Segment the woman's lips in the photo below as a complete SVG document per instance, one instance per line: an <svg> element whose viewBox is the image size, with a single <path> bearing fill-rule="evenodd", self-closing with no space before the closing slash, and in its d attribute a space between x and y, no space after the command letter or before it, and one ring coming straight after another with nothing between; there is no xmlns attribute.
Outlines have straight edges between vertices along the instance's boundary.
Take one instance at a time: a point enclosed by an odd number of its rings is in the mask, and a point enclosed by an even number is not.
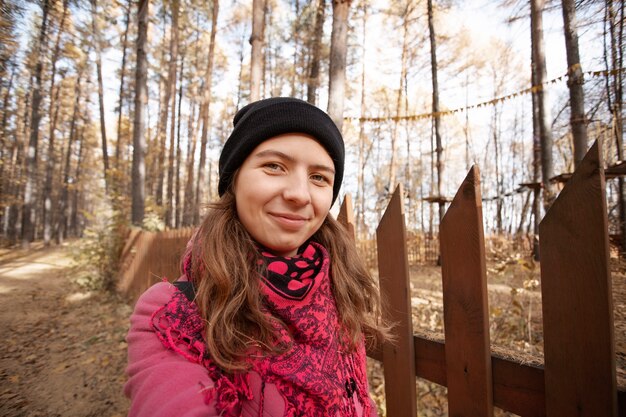
<svg viewBox="0 0 626 417"><path fill-rule="evenodd" d="M295 229L299 228L305 224L308 219L306 217L298 215L287 213L269 213L278 223L287 227Z"/></svg>

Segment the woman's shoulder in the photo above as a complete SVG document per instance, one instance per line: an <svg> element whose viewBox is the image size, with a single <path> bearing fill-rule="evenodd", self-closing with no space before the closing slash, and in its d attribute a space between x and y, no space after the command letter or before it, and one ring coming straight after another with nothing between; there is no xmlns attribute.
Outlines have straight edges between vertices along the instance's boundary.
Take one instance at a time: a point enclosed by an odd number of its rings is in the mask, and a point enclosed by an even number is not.
<svg viewBox="0 0 626 417"><path fill-rule="evenodd" d="M177 290L176 286L171 283L166 281L162 281L155 284L148 288L138 299L135 305L135 313L145 312L147 310L152 310L161 307L169 302Z"/></svg>
<svg viewBox="0 0 626 417"><path fill-rule="evenodd" d="M133 313L131 317L131 328L136 324L141 323L141 327L151 327L154 320L162 315L166 315L170 317L175 316L185 324L189 324L190 319L194 323L193 328L197 327L196 323L198 312L197 307L193 301L186 293L184 284L189 284L186 280L180 279L174 283L163 281L155 284L148 288L138 299L135 305Z"/></svg>
<svg viewBox="0 0 626 417"><path fill-rule="evenodd" d="M130 327L127 339L130 345L135 341L138 346L145 342L151 344L158 340L165 348L176 351L180 351L179 345L189 345L183 355L193 362L201 362L205 349L203 338L204 323L195 304L189 300L174 284L167 282L160 282L152 286L141 295L137 302L133 313L130 319ZM193 352L186 352L193 347ZM182 343L183 339L188 342Z"/></svg>

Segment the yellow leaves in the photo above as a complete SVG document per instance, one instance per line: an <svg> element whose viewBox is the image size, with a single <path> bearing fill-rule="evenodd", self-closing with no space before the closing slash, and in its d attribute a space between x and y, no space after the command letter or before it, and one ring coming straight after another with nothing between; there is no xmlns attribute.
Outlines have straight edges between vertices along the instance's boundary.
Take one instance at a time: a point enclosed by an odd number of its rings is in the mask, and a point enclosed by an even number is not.
<svg viewBox="0 0 626 417"><path fill-rule="evenodd" d="M524 270L528 272L530 272L535 271L536 267L536 264L532 258L520 258L519 260L518 258L518 263L522 268Z"/></svg>
<svg viewBox="0 0 626 417"><path fill-rule="evenodd" d="M79 61L83 60L85 55L81 49L77 47L74 43L70 42L66 42L64 45L63 52L66 57Z"/></svg>

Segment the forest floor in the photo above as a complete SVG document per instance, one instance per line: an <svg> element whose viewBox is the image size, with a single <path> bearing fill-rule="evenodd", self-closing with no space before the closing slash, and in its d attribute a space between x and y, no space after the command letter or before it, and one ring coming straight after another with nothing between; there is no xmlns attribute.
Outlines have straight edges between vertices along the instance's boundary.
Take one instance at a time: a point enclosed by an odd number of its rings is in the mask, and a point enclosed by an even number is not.
<svg viewBox="0 0 626 417"><path fill-rule="evenodd" d="M0 346L0 417L121 417L127 415L128 401L123 395L124 371L126 360L126 336L131 307L119 297L99 292L88 292L75 283L80 272L72 264L70 253L71 242L61 246L46 248L36 243L30 251L0 249L0 325L4 334Z"/></svg>
<svg viewBox="0 0 626 417"><path fill-rule="evenodd" d="M70 253L73 242L59 247L45 248L36 243L30 251L18 249L0 249L0 326L6 332L0 344L0 417L91 417L121 417L127 414L128 400L123 396L124 372L126 361L126 335L131 307L126 301L114 295L87 291L76 283L81 273L73 264ZM488 264L491 339L495 349L504 349L511 354L541 361L542 353L540 292L536 287L539 268L519 254L509 254L504 257L495 255ZM441 333L443 320L440 267L420 266L412 269L412 298L415 332ZM626 379L626 266L612 258L617 363L618 375L622 384ZM447 412L445 388L426 381L417 381L420 416L446 416ZM385 414L382 405L384 390L381 366L372 359L369 372L373 399L380 405L381 416ZM509 414L496 412L500 416Z"/></svg>

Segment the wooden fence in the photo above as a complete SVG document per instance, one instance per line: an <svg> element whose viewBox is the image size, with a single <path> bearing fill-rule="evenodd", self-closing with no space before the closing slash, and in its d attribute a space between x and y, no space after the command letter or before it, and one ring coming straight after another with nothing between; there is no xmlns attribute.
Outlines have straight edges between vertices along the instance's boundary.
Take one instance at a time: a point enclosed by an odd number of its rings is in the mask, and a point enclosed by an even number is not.
<svg viewBox="0 0 626 417"><path fill-rule="evenodd" d="M470 170L447 211L440 226L440 242L443 288L445 343L429 340L413 334L406 238L401 187L396 190L377 229L378 263L381 291L386 301L386 317L395 324L397 342L369 352L370 356L383 362L387 414L392 417L417 416L415 378L420 377L448 388L448 408L450 416L492 416L494 406L521 416L626 416L626 392L616 387L613 315L604 173L600 145L595 143L540 224L542 294L545 360L543 368L497 356L491 352L490 347L485 251L479 173L476 167ZM349 219L351 215L343 214L341 219Z"/></svg>
<svg viewBox="0 0 626 417"><path fill-rule="evenodd" d="M160 232L149 232L136 229L132 229L127 239L121 255L120 268L117 287L118 291L134 301L147 289L153 284L164 279L172 281L178 278L181 274L180 261L187 244L195 229L191 228L185 228Z"/></svg>
<svg viewBox="0 0 626 417"><path fill-rule="evenodd" d="M445 343L431 340L413 334L408 254L401 186L396 190L377 229L378 265L381 291L384 297L387 317L395 326L396 342L372 349L367 355L383 362L387 416L393 417L417 417L416 376L448 388L448 408L450 416L492 416L494 406L521 416L587 416L626 417L626 392L616 386L613 315L604 173L600 146L597 142L590 150L541 223L540 230L545 362L543 368L493 354L490 347L485 251L479 171L475 166L470 170L447 211L440 226L440 242L443 288ZM125 248L125 266L119 289L135 297L162 276L175 277L178 273L178 261L192 230L166 232L158 235L136 232ZM351 203L347 197L337 218L354 232Z"/></svg>

